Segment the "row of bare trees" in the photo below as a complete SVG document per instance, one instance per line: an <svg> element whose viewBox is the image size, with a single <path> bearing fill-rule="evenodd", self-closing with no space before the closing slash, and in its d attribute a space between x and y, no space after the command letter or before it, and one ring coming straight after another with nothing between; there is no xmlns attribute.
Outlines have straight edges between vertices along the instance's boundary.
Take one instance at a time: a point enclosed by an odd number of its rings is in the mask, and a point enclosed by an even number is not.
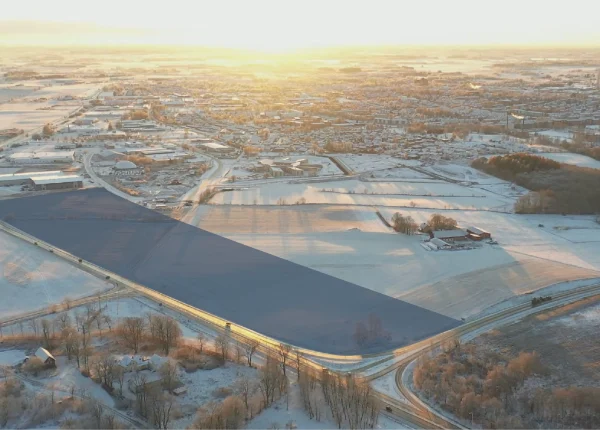
<svg viewBox="0 0 600 430"><path fill-rule="evenodd" d="M338 374L334 374L324 371L321 375L320 382L316 375L310 372L303 372L299 380L299 385L302 402L305 410L311 419L320 420L326 406L340 430L342 427L354 429L376 428L381 405L373 395L372 389L367 381L361 380L352 375L343 376Z"/></svg>
<svg viewBox="0 0 600 430"><path fill-rule="evenodd" d="M123 319L116 328L116 332L119 338L124 344L132 349L134 353L138 353L143 342L147 341L159 346L165 355L169 355L172 348L176 346L181 338L182 333L178 323L172 318L168 316L159 314L147 313L146 318L140 317L128 317Z"/></svg>

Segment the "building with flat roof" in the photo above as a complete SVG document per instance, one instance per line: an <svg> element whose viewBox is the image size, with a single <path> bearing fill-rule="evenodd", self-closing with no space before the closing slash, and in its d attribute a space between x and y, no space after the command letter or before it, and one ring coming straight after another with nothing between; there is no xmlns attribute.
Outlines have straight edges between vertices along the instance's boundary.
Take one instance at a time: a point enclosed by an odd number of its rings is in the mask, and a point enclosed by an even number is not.
<svg viewBox="0 0 600 430"><path fill-rule="evenodd" d="M78 175L48 175L46 176L38 176L31 179L33 183L35 190L39 191L42 190L71 189L72 188L83 188L83 178Z"/></svg>
<svg viewBox="0 0 600 430"><path fill-rule="evenodd" d="M466 231L461 229L456 229L452 230L435 230L432 232L434 237L443 240L444 242L448 242L461 241L468 240L468 235Z"/></svg>
<svg viewBox="0 0 600 430"><path fill-rule="evenodd" d="M41 151L39 152L18 152L8 156L7 158L10 163L24 165L25 164L44 164L73 163L74 159L74 151Z"/></svg>
<svg viewBox="0 0 600 430"><path fill-rule="evenodd" d="M203 143L198 146L202 147L204 149L208 152L217 153L229 153L235 151L235 148L217 143L215 142L206 142L208 143Z"/></svg>
<svg viewBox="0 0 600 430"><path fill-rule="evenodd" d="M32 185L32 178L37 177L41 177L51 175L58 176L64 174L60 171L42 171L40 172L14 173L10 174L4 174L0 175L0 186L28 185Z"/></svg>

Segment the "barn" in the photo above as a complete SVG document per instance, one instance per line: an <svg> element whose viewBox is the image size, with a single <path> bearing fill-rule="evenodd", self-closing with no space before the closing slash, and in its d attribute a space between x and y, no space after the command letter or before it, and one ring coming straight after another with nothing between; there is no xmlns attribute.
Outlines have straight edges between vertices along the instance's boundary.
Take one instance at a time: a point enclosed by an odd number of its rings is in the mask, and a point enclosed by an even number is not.
<svg viewBox="0 0 600 430"><path fill-rule="evenodd" d="M43 347L39 347L35 352L35 356L41 360L46 366L51 367L55 367L56 365L56 361L54 356L48 351L44 348Z"/></svg>
<svg viewBox="0 0 600 430"><path fill-rule="evenodd" d="M491 239L491 234L488 232L482 229L475 227L471 226L466 229L469 238L476 241L479 241L483 239Z"/></svg>
<svg viewBox="0 0 600 430"><path fill-rule="evenodd" d="M456 229L452 230L434 230L432 233L434 238L438 238L445 242L449 242L450 243L460 241L465 241L469 239L468 234L465 230L461 229Z"/></svg>

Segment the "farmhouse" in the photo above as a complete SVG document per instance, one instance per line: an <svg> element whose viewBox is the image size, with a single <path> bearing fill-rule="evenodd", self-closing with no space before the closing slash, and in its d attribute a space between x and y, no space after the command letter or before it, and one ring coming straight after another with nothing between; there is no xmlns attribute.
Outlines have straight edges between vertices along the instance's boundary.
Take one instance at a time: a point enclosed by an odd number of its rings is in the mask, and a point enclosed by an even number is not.
<svg viewBox="0 0 600 430"><path fill-rule="evenodd" d="M467 233L469 238L473 240L478 241L484 239L491 239L491 234L488 232L484 230L474 227L471 226L466 228Z"/></svg>
<svg viewBox="0 0 600 430"><path fill-rule="evenodd" d="M120 367L126 372L135 371L145 370L150 369L151 365L150 360L146 357L135 355L127 355L115 358L115 363Z"/></svg>
<svg viewBox="0 0 600 430"><path fill-rule="evenodd" d="M46 366L51 367L55 367L56 365L56 361L54 356L44 348L43 347L39 347L36 351L34 355L42 361Z"/></svg>
<svg viewBox="0 0 600 430"><path fill-rule="evenodd" d="M463 241L468 240L468 235L466 231L461 229L456 229L452 230L434 230L432 233L434 238L440 239L445 242L450 242L450 243L458 241Z"/></svg>

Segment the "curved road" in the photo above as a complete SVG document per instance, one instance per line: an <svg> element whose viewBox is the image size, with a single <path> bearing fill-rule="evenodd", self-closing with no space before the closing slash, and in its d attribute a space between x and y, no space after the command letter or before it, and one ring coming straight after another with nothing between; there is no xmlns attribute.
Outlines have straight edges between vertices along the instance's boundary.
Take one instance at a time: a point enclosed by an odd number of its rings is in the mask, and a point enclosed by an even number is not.
<svg viewBox="0 0 600 430"><path fill-rule="evenodd" d="M551 301L536 307L532 308L529 302L512 307L463 325L412 345L398 349L392 352L371 355L370 357L382 357L379 361L354 369L352 373L364 373L377 365L383 368L364 377L367 381L371 381L396 370L396 380L399 392L407 399L407 404L378 391L376 395L383 405L389 407L394 415L418 427L433 428L464 428L461 424L433 410L416 396L407 385L407 367L421 356L439 347L442 343L455 338L486 331L515 317L522 317L557 307L588 297L600 294L600 283L556 294ZM132 282L83 260L80 264L77 257L43 242L5 223L0 221L0 228L10 234L30 243L38 242L38 246L54 250L55 254L91 273L103 278L107 276L143 295L191 318L199 320L203 323L226 332L235 339L243 343L253 340L260 342L262 349L272 353L277 351L279 342L248 329L235 325L225 330L226 321L221 318L173 299L165 295ZM303 364L320 373L323 369L322 365L305 357L311 355L316 357L340 359L349 358L299 349ZM393 358L401 357L398 361Z"/></svg>

